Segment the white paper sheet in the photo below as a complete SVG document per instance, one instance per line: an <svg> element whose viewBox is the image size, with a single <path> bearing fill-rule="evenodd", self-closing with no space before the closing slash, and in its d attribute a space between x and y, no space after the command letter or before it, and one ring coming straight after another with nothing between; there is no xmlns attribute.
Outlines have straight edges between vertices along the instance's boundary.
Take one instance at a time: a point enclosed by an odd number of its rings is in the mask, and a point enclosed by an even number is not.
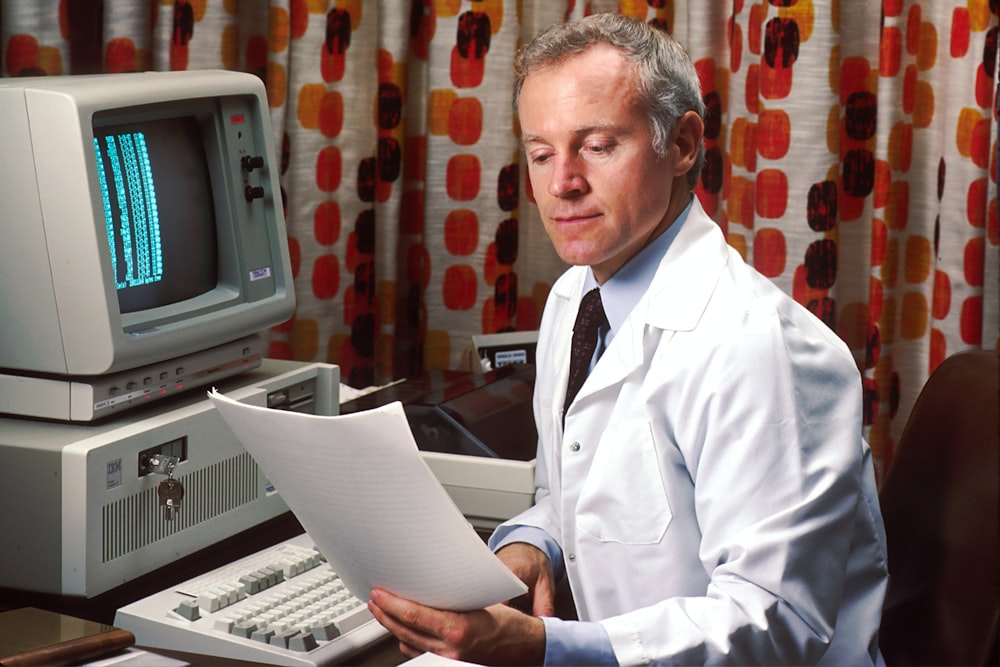
<svg viewBox="0 0 1000 667"><path fill-rule="evenodd" d="M208 396L353 595L366 601L373 587L381 587L403 597L435 608L462 611L481 608L522 595L528 589L490 551L461 513L421 457L400 403L342 416L319 416L264 408L240 403L213 390Z"/></svg>

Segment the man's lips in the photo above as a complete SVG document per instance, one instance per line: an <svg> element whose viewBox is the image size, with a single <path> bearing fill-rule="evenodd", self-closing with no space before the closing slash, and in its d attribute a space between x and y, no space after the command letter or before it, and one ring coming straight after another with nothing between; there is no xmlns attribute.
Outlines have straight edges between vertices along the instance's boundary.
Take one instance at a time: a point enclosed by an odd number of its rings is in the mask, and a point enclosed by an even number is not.
<svg viewBox="0 0 1000 667"><path fill-rule="evenodd" d="M552 219L556 224L569 224L587 222L596 219L602 215L599 213L584 214L568 214L553 216Z"/></svg>

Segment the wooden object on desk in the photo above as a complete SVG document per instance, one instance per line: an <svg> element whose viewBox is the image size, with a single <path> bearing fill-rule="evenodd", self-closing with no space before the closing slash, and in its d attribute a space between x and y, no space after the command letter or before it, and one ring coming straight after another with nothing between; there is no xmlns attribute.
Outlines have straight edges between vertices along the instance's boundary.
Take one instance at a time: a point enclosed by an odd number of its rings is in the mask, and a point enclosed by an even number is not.
<svg viewBox="0 0 1000 667"><path fill-rule="evenodd" d="M132 633L105 624L30 607L0 613L0 665L11 667L38 665L71 665L114 654L134 645L135 639Z"/></svg>

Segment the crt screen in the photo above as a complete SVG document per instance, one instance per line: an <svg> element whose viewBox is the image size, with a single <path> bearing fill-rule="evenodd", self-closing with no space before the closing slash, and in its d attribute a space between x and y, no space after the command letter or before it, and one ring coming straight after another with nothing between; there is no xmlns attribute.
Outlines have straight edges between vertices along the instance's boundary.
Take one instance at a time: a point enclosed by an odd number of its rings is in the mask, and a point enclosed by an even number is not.
<svg viewBox="0 0 1000 667"><path fill-rule="evenodd" d="M127 313L175 303L209 291L217 285L217 235L210 177L200 128L194 117L180 117L94 127L95 146L108 241L117 290L120 312Z"/></svg>

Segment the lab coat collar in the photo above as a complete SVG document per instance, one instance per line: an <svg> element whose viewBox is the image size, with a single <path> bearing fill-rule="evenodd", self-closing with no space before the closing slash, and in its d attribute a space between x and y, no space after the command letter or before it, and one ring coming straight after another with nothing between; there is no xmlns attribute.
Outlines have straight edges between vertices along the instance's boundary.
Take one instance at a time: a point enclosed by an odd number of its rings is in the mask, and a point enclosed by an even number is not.
<svg viewBox="0 0 1000 667"><path fill-rule="evenodd" d="M729 250L720 228L707 214L695 197L686 221L662 258L646 295L640 300L619 336L628 328L628 323L638 316L641 322L660 329L671 331L689 331L695 328L706 308L710 297L729 258ZM588 267L574 267L552 287L555 295L573 303L580 300L589 272Z"/></svg>
<svg viewBox="0 0 1000 667"><path fill-rule="evenodd" d="M687 219L662 259L647 293L639 302L598 362L577 396L577 402L596 391L615 384L646 361L645 347L662 337L653 333L652 328L667 336L677 331L690 331L696 328L731 254L718 225L707 216L696 197ZM563 307L571 308L580 301L589 269L585 267L573 267L552 287L553 294L566 300ZM562 318L564 330L557 334L569 348L573 317ZM560 373L568 372L560 365Z"/></svg>
<svg viewBox="0 0 1000 667"><path fill-rule="evenodd" d="M704 211L696 199L688 220L663 258L646 297L636 307L644 309L641 319L651 326L668 331L691 331L696 327L708 304L730 256L730 252L720 228Z"/></svg>

